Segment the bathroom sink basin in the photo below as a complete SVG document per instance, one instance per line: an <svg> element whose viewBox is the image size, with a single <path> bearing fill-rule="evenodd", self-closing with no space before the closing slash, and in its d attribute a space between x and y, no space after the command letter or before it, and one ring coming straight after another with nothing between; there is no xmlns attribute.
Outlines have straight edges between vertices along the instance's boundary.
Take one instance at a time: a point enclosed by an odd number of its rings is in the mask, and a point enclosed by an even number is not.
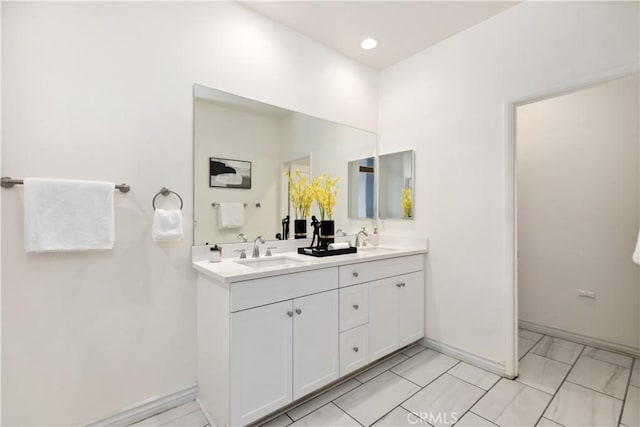
<svg viewBox="0 0 640 427"><path fill-rule="evenodd" d="M268 257L264 258L252 259L235 260L234 262L248 267L255 268L262 268L280 266L296 264L303 261L297 259L283 256L280 257Z"/></svg>

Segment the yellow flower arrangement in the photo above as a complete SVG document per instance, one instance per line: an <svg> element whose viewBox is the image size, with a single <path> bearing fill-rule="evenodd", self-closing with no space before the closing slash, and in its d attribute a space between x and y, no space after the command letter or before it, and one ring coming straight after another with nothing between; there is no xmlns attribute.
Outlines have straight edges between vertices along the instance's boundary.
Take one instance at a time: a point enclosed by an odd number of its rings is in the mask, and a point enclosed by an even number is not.
<svg viewBox="0 0 640 427"><path fill-rule="evenodd" d="M333 209L336 204L338 191L337 184L339 177L331 178L325 174L313 179L312 186L314 189L315 200L316 200L320 212L321 220L325 220L325 218L331 220L333 215Z"/></svg>
<svg viewBox="0 0 640 427"><path fill-rule="evenodd" d="M289 195L291 203L295 210L296 219L305 219L309 217L311 207L315 193L313 185L309 181L309 177L303 177L298 168L294 172L296 179L294 179L288 171L284 173L289 182Z"/></svg>
<svg viewBox="0 0 640 427"><path fill-rule="evenodd" d="M404 213L404 217L407 218L411 217L412 205L412 199L411 188L406 187L402 189L402 206Z"/></svg>

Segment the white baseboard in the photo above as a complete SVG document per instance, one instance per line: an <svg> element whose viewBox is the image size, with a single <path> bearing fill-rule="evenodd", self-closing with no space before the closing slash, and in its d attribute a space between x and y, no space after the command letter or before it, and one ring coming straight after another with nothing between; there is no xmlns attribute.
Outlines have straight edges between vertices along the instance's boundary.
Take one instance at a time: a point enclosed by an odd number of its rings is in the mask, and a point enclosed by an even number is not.
<svg viewBox="0 0 640 427"><path fill-rule="evenodd" d="M585 335L531 322L520 320L519 325L521 328L548 335L572 341L578 343L606 350L609 350L630 355L636 357L640 357L640 348L638 348L617 343L602 339L590 337Z"/></svg>
<svg viewBox="0 0 640 427"><path fill-rule="evenodd" d="M165 396L155 397L131 406L124 408L116 413L102 419L86 424L86 427L113 426L125 426L130 425L162 412L168 410L196 399L198 392L198 386L195 384L188 387Z"/></svg>
<svg viewBox="0 0 640 427"><path fill-rule="evenodd" d="M208 422L209 426L214 427L216 427L216 425L202 402L201 402L200 398L196 398L195 400L199 407L201 411L204 415Z"/></svg>
<svg viewBox="0 0 640 427"><path fill-rule="evenodd" d="M423 338L420 343L427 347L470 364L494 373L501 376L505 376L505 367L504 363L497 362L456 347L428 338Z"/></svg>

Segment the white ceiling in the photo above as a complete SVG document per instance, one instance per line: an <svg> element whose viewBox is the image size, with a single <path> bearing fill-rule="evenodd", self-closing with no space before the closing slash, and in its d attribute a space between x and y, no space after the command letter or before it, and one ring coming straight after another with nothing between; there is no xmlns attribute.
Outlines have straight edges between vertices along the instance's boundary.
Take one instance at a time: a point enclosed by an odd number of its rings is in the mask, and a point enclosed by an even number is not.
<svg viewBox="0 0 640 427"><path fill-rule="evenodd" d="M263 15L334 49L364 64L377 69L383 69L447 38L493 16L518 3L514 1L507 2L499 1L320 1L241 1L242 4ZM368 37L376 38L380 44L375 50L367 51L360 48L361 41Z"/></svg>

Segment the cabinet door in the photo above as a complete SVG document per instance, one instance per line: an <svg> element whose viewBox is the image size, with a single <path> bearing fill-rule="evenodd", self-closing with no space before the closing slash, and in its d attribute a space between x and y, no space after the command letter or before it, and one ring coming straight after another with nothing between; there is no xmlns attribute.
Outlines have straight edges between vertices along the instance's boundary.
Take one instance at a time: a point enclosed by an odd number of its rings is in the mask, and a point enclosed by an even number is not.
<svg viewBox="0 0 640 427"><path fill-rule="evenodd" d="M291 300L237 312L231 314L231 371L230 375L231 409L231 425L245 425L291 402L292 398L292 301Z"/></svg>
<svg viewBox="0 0 640 427"><path fill-rule="evenodd" d="M339 377L338 324L338 291L334 290L304 297L293 300L294 317L293 328L293 398L297 399L333 381Z"/></svg>
<svg viewBox="0 0 640 427"><path fill-rule="evenodd" d="M400 289L397 285L399 282L392 278L390 279L383 279L369 283L369 347L370 361L377 359L397 349L399 340L398 332L399 328L398 312L399 308L398 300Z"/></svg>
<svg viewBox="0 0 640 427"><path fill-rule="evenodd" d="M399 347L404 346L424 337L424 272L417 272L397 277L399 281L402 285L399 289L398 297L399 309Z"/></svg>

